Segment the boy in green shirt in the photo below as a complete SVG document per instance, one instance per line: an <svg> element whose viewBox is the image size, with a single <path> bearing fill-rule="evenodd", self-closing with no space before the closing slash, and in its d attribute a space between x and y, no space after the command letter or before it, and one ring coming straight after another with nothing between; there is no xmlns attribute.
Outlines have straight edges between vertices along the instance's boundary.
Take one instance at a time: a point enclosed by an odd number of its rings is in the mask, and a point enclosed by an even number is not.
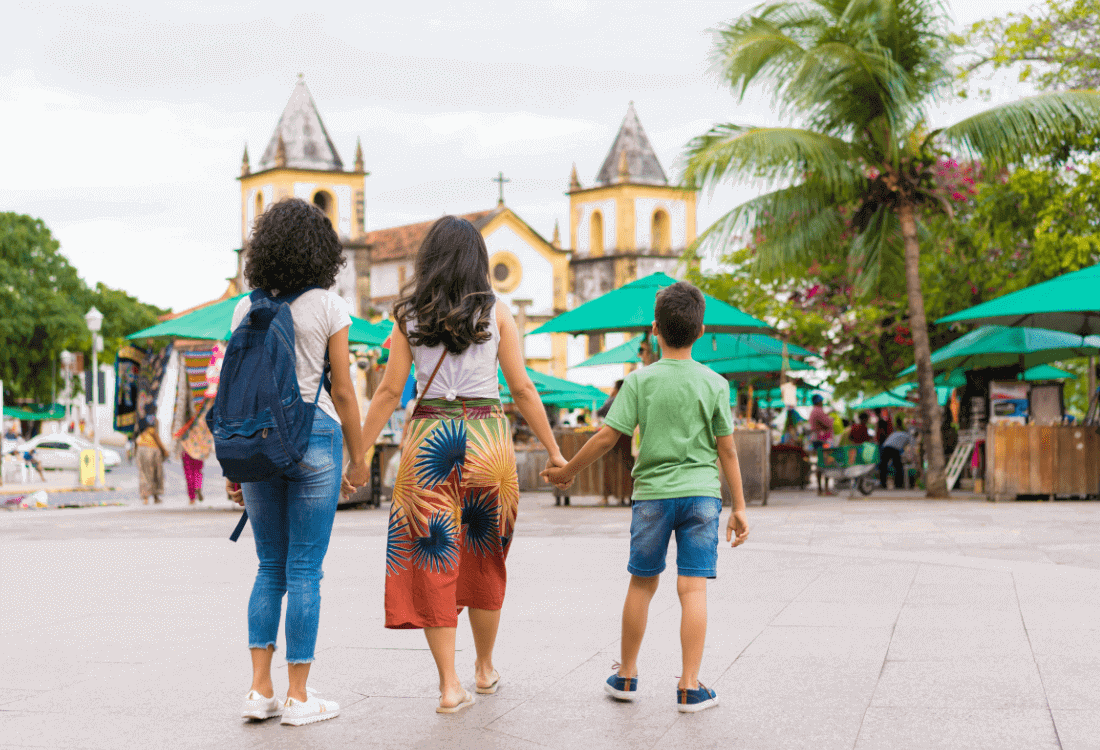
<svg viewBox="0 0 1100 750"><path fill-rule="evenodd" d="M734 502L727 525L725 538L736 547L745 541L748 531L739 465L733 439L728 385L724 378L690 358L692 345L702 335L705 301L698 288L680 281L657 294L653 331L663 351L661 361L627 375L600 431L590 439L565 467L547 469L542 476L561 487L571 483L575 475L613 447L621 434L631 435L638 426L642 440L633 473L634 485L629 570L631 578L622 617L621 664L605 685L606 691L619 700L634 700L637 694L637 659L646 626L649 604L657 588L672 533L676 535L678 579L677 588L682 608L681 633L683 668L677 691L677 710L693 713L719 704L715 692L698 682L707 624L706 579L716 577L721 491L717 465L720 461Z"/></svg>

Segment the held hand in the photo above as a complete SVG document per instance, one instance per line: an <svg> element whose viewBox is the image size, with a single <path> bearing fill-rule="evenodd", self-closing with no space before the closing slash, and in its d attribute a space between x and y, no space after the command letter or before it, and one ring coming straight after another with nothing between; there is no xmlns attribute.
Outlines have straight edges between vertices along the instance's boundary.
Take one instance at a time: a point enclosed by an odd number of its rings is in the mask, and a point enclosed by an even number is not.
<svg viewBox="0 0 1100 750"><path fill-rule="evenodd" d="M244 505L243 491L239 485L227 479L226 482L226 486L227 496L229 500L243 507Z"/></svg>
<svg viewBox="0 0 1100 750"><path fill-rule="evenodd" d="M369 469L365 461L356 462L352 461L345 471L342 479L341 494L345 497L349 497L360 487L366 484L369 478Z"/></svg>
<svg viewBox="0 0 1100 750"><path fill-rule="evenodd" d="M555 485L559 489L567 489L573 484L573 478L564 471L564 467L569 463L559 454L549 457L544 470L539 474L544 480Z"/></svg>
<svg viewBox="0 0 1100 750"><path fill-rule="evenodd" d="M745 512L745 510L731 512L727 523L726 536L727 541L730 541L732 547L738 546L745 542L749 533L749 528Z"/></svg>

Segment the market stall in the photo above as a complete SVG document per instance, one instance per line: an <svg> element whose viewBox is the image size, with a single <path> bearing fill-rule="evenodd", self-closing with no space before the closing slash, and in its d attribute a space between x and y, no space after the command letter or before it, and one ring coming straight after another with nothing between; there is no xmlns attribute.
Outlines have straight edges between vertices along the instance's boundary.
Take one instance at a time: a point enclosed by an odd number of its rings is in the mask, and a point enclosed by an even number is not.
<svg viewBox="0 0 1100 750"><path fill-rule="evenodd" d="M948 488L967 470L975 477L974 489L994 500L1008 500L1023 496L1091 496L1100 493L1100 453L1093 449L1097 439L1095 426L1066 424L1061 381L1031 380L1047 373L1037 368L1054 361L1095 355L1100 347L1100 338L1044 329L992 325L980 327L932 354L934 369L965 371L965 385L961 388L958 443L947 462Z"/></svg>

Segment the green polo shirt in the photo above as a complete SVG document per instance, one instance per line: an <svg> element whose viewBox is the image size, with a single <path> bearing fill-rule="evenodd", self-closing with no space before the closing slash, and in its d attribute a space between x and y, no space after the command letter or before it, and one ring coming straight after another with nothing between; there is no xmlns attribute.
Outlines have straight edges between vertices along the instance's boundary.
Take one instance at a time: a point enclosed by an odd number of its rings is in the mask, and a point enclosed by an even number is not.
<svg viewBox="0 0 1100 750"><path fill-rule="evenodd" d="M695 360L664 359L627 375L604 423L623 434L632 435L636 426L640 428L641 439L638 457L633 470L634 486L633 499L637 501L692 496L721 497L716 438L731 434L733 429L727 380Z"/></svg>

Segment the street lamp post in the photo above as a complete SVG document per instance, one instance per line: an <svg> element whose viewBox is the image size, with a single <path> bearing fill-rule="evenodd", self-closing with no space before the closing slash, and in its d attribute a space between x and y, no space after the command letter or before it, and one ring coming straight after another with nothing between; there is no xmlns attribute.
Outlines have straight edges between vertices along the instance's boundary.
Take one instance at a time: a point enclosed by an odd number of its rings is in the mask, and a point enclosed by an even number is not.
<svg viewBox="0 0 1100 750"><path fill-rule="evenodd" d="M101 329L104 315L93 306L84 317L89 331L92 336L92 358L91 417L93 433L94 457L94 465L93 484L99 487L100 449L97 420L98 382L98 360L97 355L100 345L99 333Z"/></svg>

